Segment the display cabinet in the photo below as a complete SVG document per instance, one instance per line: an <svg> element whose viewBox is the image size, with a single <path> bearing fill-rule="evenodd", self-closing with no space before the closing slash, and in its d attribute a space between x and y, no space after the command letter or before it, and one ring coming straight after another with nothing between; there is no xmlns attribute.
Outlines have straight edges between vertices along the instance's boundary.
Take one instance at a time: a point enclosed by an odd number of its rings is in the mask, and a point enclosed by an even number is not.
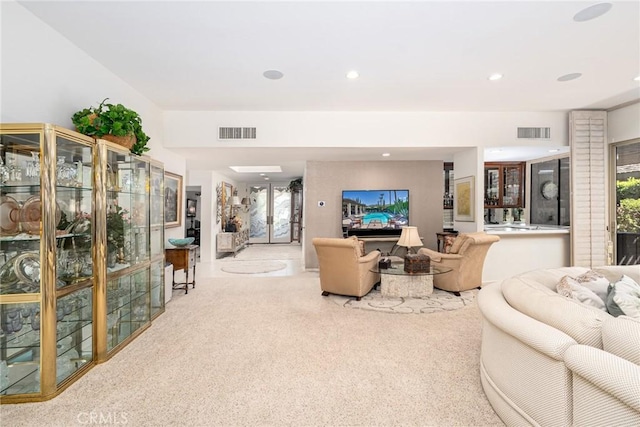
<svg viewBox="0 0 640 427"><path fill-rule="evenodd" d="M96 263L94 193L94 143L92 139L56 126L43 124L4 125L0 126L0 398L3 404L47 399L56 395L94 363L94 340L93 317Z"/></svg>
<svg viewBox="0 0 640 427"><path fill-rule="evenodd" d="M164 269L165 265L164 252L164 167L162 163L151 161L150 166L150 201L149 205L150 215L150 247L151 267L150 271L151 289L151 319L153 319L164 311L165 292L164 281Z"/></svg>
<svg viewBox="0 0 640 427"><path fill-rule="evenodd" d="M0 403L9 403L46 400L57 395L96 363L103 362L151 325L151 319L164 311L164 259L163 166L147 157L131 155L128 150L104 141L97 141L72 131L48 124L0 124Z"/></svg>
<svg viewBox="0 0 640 427"><path fill-rule="evenodd" d="M484 202L485 208L524 208L524 198L525 162L498 162L494 163L485 163L484 178Z"/></svg>
<svg viewBox="0 0 640 427"><path fill-rule="evenodd" d="M106 302L106 306L100 306L96 314L96 322L100 333L96 334L97 363L105 361L150 325L151 318L161 313L164 308L164 298L151 294L163 294L163 269L158 270L157 264L164 265L163 238L164 234L163 193L163 167L149 158L133 155L127 149L100 139L97 143L97 171L104 191L96 197L97 204L105 209L100 221L105 220L105 256L106 266L103 276L97 281L100 285L97 291Z"/></svg>

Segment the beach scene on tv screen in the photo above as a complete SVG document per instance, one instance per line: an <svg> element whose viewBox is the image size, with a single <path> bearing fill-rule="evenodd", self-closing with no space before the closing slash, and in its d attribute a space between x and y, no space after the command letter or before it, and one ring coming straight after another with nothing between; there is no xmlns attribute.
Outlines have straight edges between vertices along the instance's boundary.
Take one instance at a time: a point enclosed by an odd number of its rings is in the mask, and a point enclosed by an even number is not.
<svg viewBox="0 0 640 427"><path fill-rule="evenodd" d="M343 227L347 230L398 230L402 227L408 225L409 200L409 190L357 190L355 191L343 191L342 203L343 217Z"/></svg>

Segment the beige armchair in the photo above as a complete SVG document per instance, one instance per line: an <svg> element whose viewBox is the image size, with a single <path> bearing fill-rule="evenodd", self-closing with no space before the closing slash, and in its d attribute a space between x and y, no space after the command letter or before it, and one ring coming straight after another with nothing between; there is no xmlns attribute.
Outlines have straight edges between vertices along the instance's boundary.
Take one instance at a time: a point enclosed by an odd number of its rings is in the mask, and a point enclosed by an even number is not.
<svg viewBox="0 0 640 427"><path fill-rule="evenodd" d="M461 291L480 287L482 283L482 272L486 255L491 245L501 239L497 236L482 232L464 233L457 236L450 248L450 253L441 253L423 247L417 252L431 257L431 265L435 267L444 267L453 268L451 272L434 275L434 286L440 289L452 292L459 297Z"/></svg>
<svg viewBox="0 0 640 427"><path fill-rule="evenodd" d="M358 300L369 292L380 279L379 273L372 273L372 269L376 268L380 257L380 252L376 250L364 255L362 253L362 246L356 237L348 238L314 238L312 242L315 248L318 257L321 288L323 297L330 293L342 295L353 296Z"/></svg>

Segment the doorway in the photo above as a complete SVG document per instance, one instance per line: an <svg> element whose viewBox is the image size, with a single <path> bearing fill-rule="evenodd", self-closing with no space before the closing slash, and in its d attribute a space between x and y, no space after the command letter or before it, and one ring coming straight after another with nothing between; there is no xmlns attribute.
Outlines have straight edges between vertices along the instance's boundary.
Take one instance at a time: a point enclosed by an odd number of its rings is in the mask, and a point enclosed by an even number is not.
<svg viewBox="0 0 640 427"><path fill-rule="evenodd" d="M249 186L250 206L250 230L249 239L250 243L291 243L291 193L288 188L288 183L269 183Z"/></svg>
<svg viewBox="0 0 640 427"><path fill-rule="evenodd" d="M617 265L627 265L640 264L640 141L631 142L612 145L611 155L615 179L612 180L614 187L611 194L615 194L614 214L615 224L613 228L615 247L615 260Z"/></svg>

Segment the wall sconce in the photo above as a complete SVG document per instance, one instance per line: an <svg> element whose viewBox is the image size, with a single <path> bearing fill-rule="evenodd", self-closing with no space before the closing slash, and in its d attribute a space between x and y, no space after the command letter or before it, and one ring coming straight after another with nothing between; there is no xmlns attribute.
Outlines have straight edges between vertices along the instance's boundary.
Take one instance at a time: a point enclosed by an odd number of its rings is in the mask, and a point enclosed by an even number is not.
<svg viewBox="0 0 640 427"><path fill-rule="evenodd" d="M245 197L241 199L241 204L243 207L243 212L245 212L245 213L249 211L249 208L251 204L250 198L249 197Z"/></svg>

